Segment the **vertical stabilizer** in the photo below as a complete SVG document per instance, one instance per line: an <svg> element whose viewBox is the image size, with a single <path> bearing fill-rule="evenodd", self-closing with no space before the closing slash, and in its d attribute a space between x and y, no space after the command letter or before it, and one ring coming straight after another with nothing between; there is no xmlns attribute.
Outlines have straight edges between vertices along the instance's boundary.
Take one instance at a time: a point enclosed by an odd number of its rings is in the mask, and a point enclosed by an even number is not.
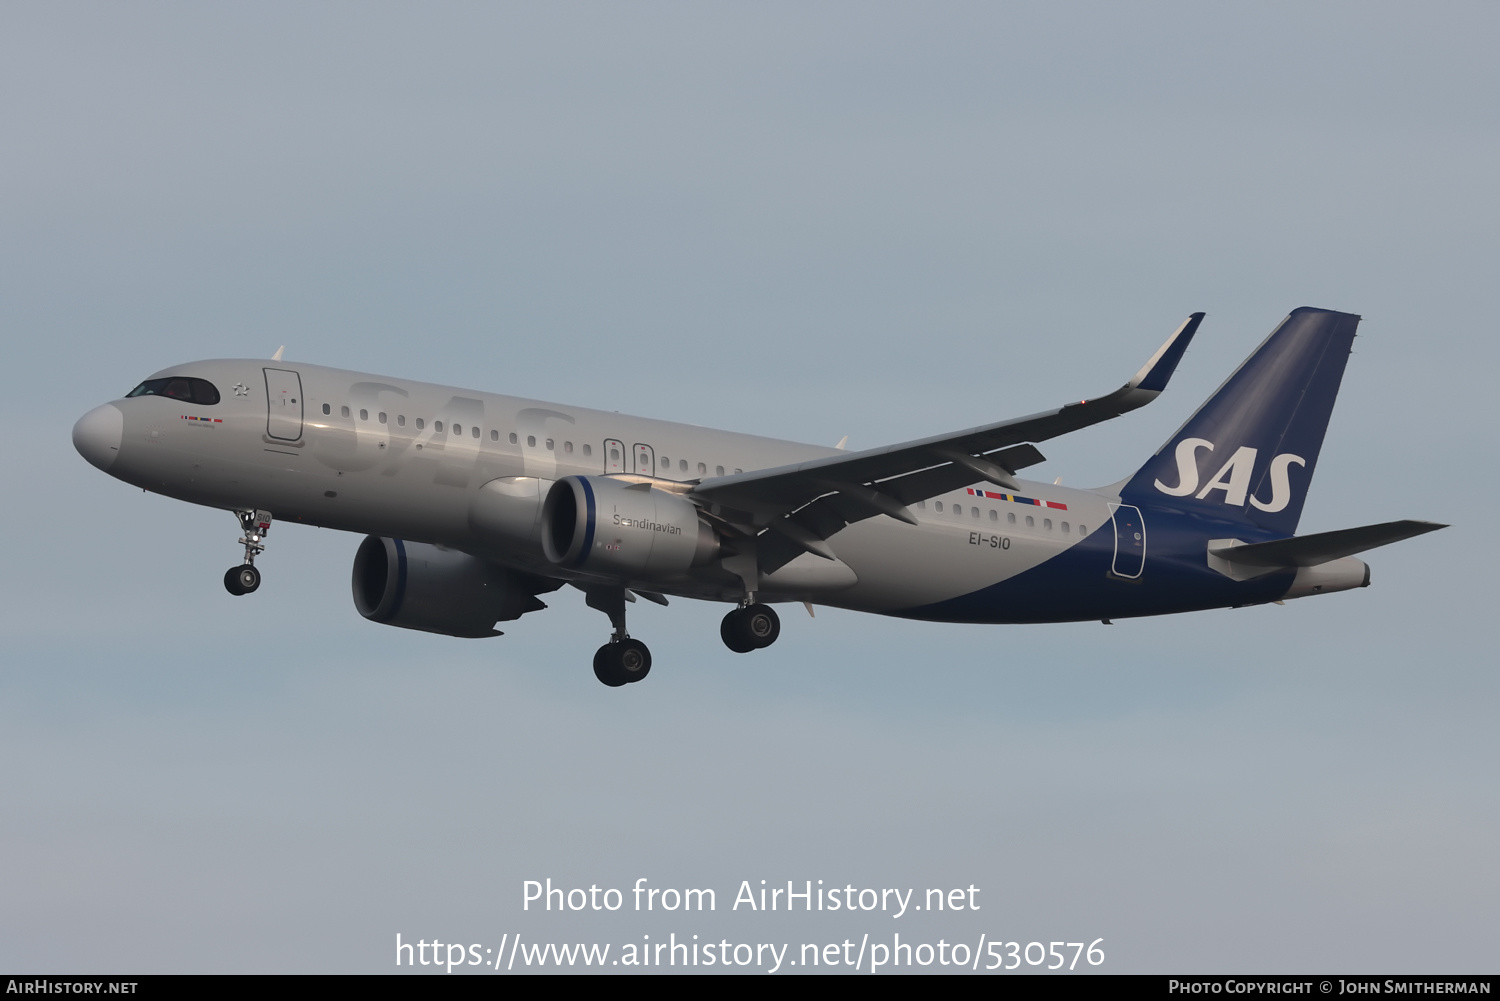
<svg viewBox="0 0 1500 1001"><path fill-rule="evenodd" d="M1289 536L1295 532L1359 321L1356 315L1306 307L1294 310L1261 345L1132 478L1122 493L1130 502L1153 507L1171 507L1211 517L1246 521L1269 531Z"/></svg>

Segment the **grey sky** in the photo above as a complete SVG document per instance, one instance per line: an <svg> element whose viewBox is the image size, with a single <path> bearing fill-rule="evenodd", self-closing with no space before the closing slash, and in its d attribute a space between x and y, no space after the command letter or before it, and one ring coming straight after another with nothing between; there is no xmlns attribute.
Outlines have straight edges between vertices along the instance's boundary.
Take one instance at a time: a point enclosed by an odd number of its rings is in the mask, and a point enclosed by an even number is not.
<svg viewBox="0 0 1500 1001"><path fill-rule="evenodd" d="M386 971L396 935L488 943L504 934L620 942L671 933L798 943L898 931L915 939L1104 939L1108 971L1493 970L1499 894L1492 577L1480 535L1495 488L1493 285L1500 242L1493 5L826 5L6 5L0 18L0 320L9 375L0 410L11 433L0 538L0 968L33 971ZM84 464L67 441L75 418L172 362L286 350L288 358L805 440L866 447L1021 414L1118 386L1191 310L1210 314L1169 392L1145 411L1050 444L1036 476L1097 485L1131 473L1293 306L1357 311L1365 317L1301 526L1305 533L1412 516L1455 526L1372 554L1373 588L1285 605L1098 625L963 628L791 609L774 650L738 659L718 643L718 609L683 601L631 610L657 661L649 685L611 692L587 668L608 626L569 588L494 641L458 641L378 627L357 617L347 590L356 537L278 525L253 600L226 597L218 578L238 554L231 517L134 491ZM980 914L890 918L729 913L741 879L982 889ZM550 876L564 884L713 886L721 910L704 918L522 915L520 880Z"/></svg>

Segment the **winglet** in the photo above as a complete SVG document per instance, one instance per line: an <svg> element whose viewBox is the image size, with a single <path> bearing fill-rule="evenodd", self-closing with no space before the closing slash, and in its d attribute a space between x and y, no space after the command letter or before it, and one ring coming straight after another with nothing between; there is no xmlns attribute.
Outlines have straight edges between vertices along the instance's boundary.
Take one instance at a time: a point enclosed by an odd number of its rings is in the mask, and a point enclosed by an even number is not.
<svg viewBox="0 0 1500 1001"><path fill-rule="evenodd" d="M1205 315L1203 312L1194 312L1176 331L1126 385L1126 389L1137 389L1158 393L1164 390L1170 378L1195 334Z"/></svg>
<svg viewBox="0 0 1500 1001"><path fill-rule="evenodd" d="M284 345L279 347L270 359L278 362L283 360L283 354L285 346Z"/></svg>
<svg viewBox="0 0 1500 1001"><path fill-rule="evenodd" d="M1063 412L1081 407L1087 407L1099 414L1091 423L1117 416L1143 406L1155 400L1165 388L1205 315L1202 311L1191 314L1146 363L1126 384L1105 396L1078 401L1063 408Z"/></svg>

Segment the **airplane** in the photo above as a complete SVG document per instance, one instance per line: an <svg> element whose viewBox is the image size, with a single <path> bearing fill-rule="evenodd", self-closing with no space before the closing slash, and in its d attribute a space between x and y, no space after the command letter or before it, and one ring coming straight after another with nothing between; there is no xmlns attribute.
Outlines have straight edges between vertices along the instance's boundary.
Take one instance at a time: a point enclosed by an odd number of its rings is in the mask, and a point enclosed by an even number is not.
<svg viewBox="0 0 1500 1001"><path fill-rule="evenodd" d="M145 490L236 514L244 556L223 578L230 595L255 592L272 519L366 534L352 562L352 595L359 614L378 623L460 637L501 636L495 625L547 607L539 597L570 583L611 620L612 634L593 659L595 677L612 688L640 681L651 671L651 651L626 630L626 606L638 597L665 605L671 596L732 603L719 631L726 647L740 654L765 649L781 634L775 603L820 604L913 619L995 624L1099 620L1261 604L1368 586L1370 568L1353 554L1447 526L1406 520L1300 536L1295 533L1360 316L1306 307L1293 310L1213 395L1132 476L1092 490L1021 480L1015 474L1045 460L1035 444L1122 415L1158 398L1205 317L1194 312L1129 381L1115 391L1028 416L859 452L283 361L213 360L168 367L78 419L71 439L93 466Z"/></svg>

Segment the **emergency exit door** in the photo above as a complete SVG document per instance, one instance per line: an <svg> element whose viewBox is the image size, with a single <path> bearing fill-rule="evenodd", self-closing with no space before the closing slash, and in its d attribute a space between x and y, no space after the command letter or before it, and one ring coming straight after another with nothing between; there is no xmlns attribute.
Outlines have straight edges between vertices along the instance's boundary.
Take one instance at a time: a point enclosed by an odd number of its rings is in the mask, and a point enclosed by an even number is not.
<svg viewBox="0 0 1500 1001"><path fill-rule="evenodd" d="M604 474L624 473L626 469L626 461L625 447L621 441L609 439L604 441Z"/></svg>

